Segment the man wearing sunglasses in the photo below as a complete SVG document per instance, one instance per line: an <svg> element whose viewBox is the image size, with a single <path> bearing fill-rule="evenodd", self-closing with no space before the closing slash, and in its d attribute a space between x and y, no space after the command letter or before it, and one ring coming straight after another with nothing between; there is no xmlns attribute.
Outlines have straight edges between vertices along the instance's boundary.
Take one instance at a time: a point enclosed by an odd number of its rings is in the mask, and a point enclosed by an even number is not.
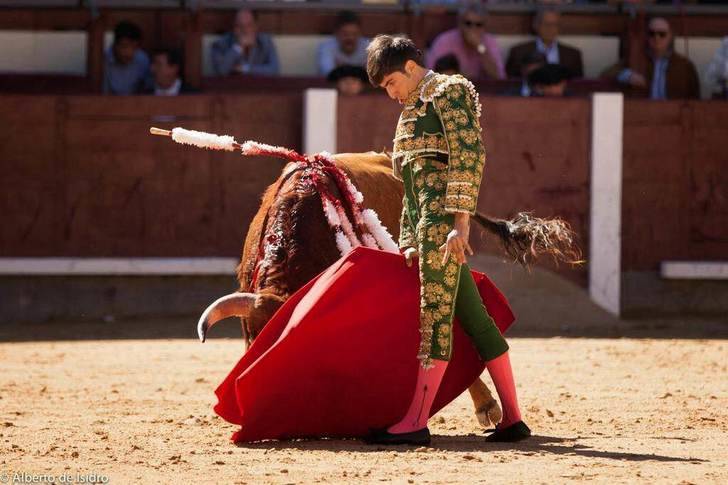
<svg viewBox="0 0 728 485"><path fill-rule="evenodd" d="M651 99L669 99L700 98L700 86L697 71L693 63L689 59L674 52L674 37L669 23L665 18L657 17L650 20L648 26L647 55L646 72L642 73L626 67L624 60L608 70L605 75L615 79L622 84L628 86L628 94L638 97L647 97Z"/></svg>
<svg viewBox="0 0 728 485"><path fill-rule="evenodd" d="M494 37L486 32L485 23L486 14L483 5L479 3L467 3L462 6L458 15L458 27L442 33L435 38L427 57L427 67L433 69L437 60L447 55L454 55L458 61L461 73L472 82L484 79L505 79L505 69L499 48Z"/></svg>

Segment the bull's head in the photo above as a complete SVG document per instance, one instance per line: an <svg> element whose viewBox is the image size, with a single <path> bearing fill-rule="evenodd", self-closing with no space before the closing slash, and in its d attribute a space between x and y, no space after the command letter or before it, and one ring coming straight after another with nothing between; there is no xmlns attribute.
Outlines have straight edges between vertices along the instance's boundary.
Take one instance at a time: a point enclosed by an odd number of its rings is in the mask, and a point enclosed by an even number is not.
<svg viewBox="0 0 728 485"><path fill-rule="evenodd" d="M201 342L205 342L208 330L216 323L223 319L234 316L240 317L243 322L242 328L247 347L257 336L272 316L287 298L275 294L267 293L256 293L236 292L220 298L207 307L201 316L198 323L198 335Z"/></svg>

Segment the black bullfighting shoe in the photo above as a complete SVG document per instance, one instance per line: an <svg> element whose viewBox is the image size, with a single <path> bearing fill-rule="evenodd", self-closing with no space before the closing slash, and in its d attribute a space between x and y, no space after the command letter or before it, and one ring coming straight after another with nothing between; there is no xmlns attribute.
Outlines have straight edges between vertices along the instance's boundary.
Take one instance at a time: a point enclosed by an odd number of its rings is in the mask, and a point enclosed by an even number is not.
<svg viewBox="0 0 728 485"><path fill-rule="evenodd" d="M519 421L505 428L500 428L497 424L494 432L486 437L486 442L518 442L531 436L531 431L523 421Z"/></svg>
<svg viewBox="0 0 728 485"><path fill-rule="evenodd" d="M425 445L429 445L431 441L431 437L429 429L426 427L423 429L411 432L403 433L389 433L386 428L380 429L372 430L368 436L364 438L364 441L369 444L398 445L406 444L411 445L416 445L420 446Z"/></svg>

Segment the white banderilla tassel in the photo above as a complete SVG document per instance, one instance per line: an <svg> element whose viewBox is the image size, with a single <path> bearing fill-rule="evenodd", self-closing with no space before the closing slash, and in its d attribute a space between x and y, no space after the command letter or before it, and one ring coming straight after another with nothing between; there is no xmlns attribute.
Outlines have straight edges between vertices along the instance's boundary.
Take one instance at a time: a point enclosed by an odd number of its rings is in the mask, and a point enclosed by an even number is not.
<svg viewBox="0 0 728 485"><path fill-rule="evenodd" d="M221 136L199 131L185 129L177 127L172 130L172 137L175 142L195 146L202 148L231 151L235 151L237 143L233 137L227 135Z"/></svg>

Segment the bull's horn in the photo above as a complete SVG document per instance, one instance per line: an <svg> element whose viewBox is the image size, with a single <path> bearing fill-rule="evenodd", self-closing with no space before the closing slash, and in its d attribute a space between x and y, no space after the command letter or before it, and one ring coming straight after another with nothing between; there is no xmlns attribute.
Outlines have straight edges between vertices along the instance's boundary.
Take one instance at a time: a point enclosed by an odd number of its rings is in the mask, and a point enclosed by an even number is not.
<svg viewBox="0 0 728 485"><path fill-rule="evenodd" d="M218 299L209 306L208 306L199 319L197 328L199 337L201 342L205 342L207 332L215 323L223 319L233 316L238 316L242 317L247 316L255 301L257 295L250 293L237 292L222 297Z"/></svg>

